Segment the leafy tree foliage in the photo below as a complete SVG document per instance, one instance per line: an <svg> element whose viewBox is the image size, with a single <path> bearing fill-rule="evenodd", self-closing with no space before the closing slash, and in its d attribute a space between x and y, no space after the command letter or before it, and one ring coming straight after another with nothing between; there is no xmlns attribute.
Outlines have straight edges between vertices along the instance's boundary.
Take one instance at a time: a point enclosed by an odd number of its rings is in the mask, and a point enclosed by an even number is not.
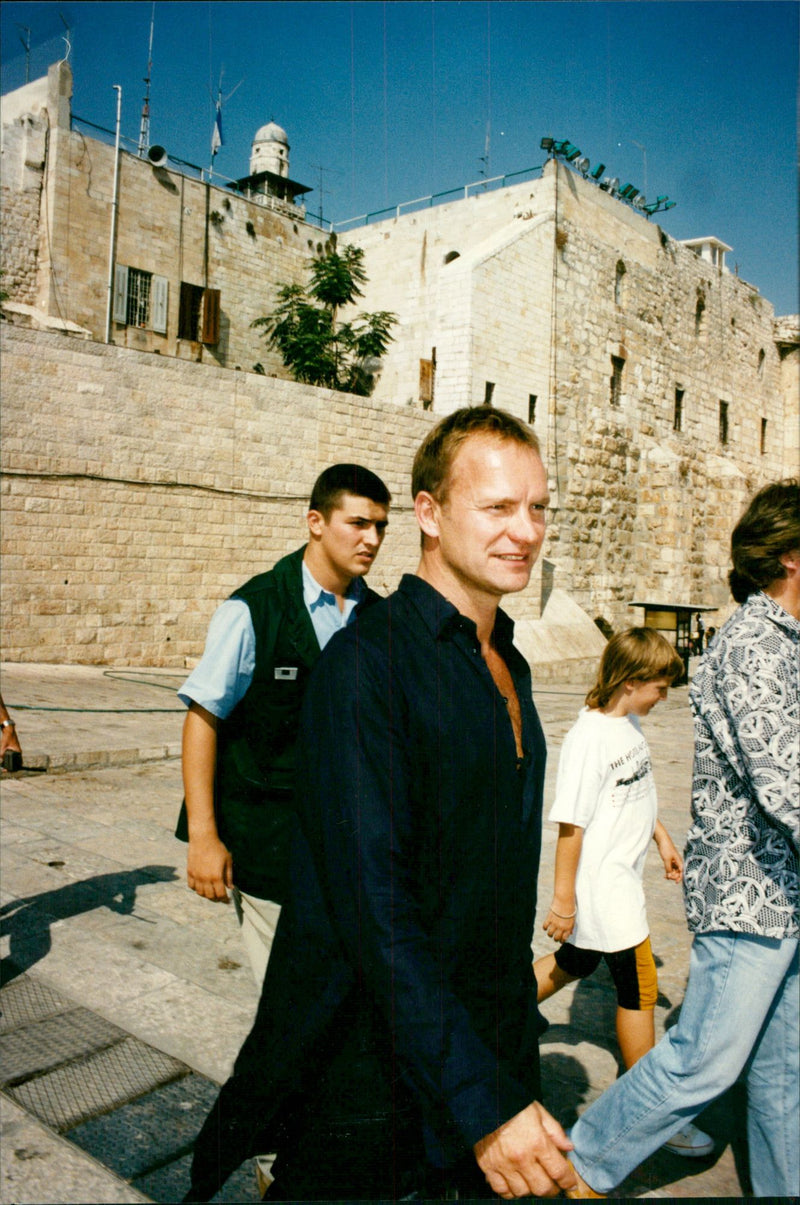
<svg viewBox="0 0 800 1205"><path fill-rule="evenodd" d="M396 314L386 311L359 314L354 321L339 323L337 317L341 307L352 303L363 294L360 286L366 283L367 277L363 264L364 250L346 245L339 251L334 247L311 261L309 285L283 284L278 289L278 304L272 313L256 319L251 326L261 327L269 346L277 350L296 380L366 396L372 392L376 364L392 339L391 328L397 321Z"/></svg>

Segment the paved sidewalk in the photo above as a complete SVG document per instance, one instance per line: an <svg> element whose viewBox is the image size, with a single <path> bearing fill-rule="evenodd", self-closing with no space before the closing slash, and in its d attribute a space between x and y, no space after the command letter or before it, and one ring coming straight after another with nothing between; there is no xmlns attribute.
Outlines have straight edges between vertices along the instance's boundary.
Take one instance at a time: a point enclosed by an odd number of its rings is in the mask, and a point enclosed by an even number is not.
<svg viewBox="0 0 800 1205"><path fill-rule="evenodd" d="M179 749L183 712L173 692L186 675L181 671L4 664L0 673L0 689L18 728L27 771L2 777L2 954L11 975L0 993L3 1016L0 1035L3 1074L0 1200L4 1202L97 1202L180 1199L185 1183L189 1144L217 1084L224 1079L255 1012L256 994L231 908L202 901L184 886L185 849L172 835L181 795ZM565 990L544 1006L551 1025L541 1044L548 1105L566 1125L617 1075L613 988L602 970L592 980ZM658 1152L618 1190L618 1196L741 1197L744 1169L741 1106L734 1100L715 1104L701 1121L719 1142L711 1160L685 1160ZM662 819L680 847L687 827L691 752L691 725L685 689L674 691L646 722L660 793ZM656 1021L659 1034L672 1020L683 996L690 941L684 925L680 890L663 879L654 850L648 862L647 888L654 949L662 964ZM551 796L559 744L583 701L579 687L548 685L535 693L551 748L546 806ZM540 884L540 915L550 901L555 833L546 825ZM222 1200L257 1200L252 1172L245 1167ZM88 1075L118 1060L100 1081L110 1099L87 1104ZM537 956L553 947L543 934L534 942ZM137 1088L136 1073L151 1077ZM42 1104L44 1086L53 1097Z"/></svg>

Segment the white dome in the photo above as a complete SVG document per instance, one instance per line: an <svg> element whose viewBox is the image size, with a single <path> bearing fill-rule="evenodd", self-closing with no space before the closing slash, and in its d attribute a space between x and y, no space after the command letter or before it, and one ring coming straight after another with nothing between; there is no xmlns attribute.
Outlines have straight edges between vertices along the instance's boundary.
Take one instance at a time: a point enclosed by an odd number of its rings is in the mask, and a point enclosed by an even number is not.
<svg viewBox="0 0 800 1205"><path fill-rule="evenodd" d="M288 146L288 138L286 132L276 123L271 121L259 129L254 136L254 143L269 142L279 142Z"/></svg>

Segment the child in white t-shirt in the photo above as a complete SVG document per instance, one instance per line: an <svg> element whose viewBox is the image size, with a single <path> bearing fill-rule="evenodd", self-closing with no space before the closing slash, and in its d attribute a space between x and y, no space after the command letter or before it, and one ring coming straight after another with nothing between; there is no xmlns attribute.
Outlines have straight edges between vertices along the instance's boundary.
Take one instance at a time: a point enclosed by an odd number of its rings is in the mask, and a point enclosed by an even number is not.
<svg viewBox="0 0 800 1205"><path fill-rule="evenodd" d="M612 637L604 651L596 681L575 724L566 737L560 755L555 801L548 817L559 823L553 902L542 928L562 946L554 953L541 957L534 965L540 1003L569 983L592 974L604 958L612 975L617 992L616 1035L625 1066L629 1068L655 1043L654 1012L658 989L655 963L650 944L642 881L649 840L655 840L669 880L681 882L683 860L657 815L657 800L649 750L639 723L683 673L683 664L672 645L654 629L633 628ZM714 1148L711 1138L690 1125L665 1145L676 1153L693 1156L708 1154Z"/></svg>

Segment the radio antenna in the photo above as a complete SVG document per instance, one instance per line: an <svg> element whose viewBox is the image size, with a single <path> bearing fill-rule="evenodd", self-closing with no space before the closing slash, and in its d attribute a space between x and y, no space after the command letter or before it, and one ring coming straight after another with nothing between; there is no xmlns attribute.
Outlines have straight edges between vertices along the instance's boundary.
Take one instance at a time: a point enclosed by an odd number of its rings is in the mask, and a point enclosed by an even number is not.
<svg viewBox="0 0 800 1205"><path fill-rule="evenodd" d="M138 157L142 158L146 156L150 143L150 107L149 103L152 68L152 57L155 9L155 0L153 0L151 11L147 73L144 80L145 86L138 147Z"/></svg>

